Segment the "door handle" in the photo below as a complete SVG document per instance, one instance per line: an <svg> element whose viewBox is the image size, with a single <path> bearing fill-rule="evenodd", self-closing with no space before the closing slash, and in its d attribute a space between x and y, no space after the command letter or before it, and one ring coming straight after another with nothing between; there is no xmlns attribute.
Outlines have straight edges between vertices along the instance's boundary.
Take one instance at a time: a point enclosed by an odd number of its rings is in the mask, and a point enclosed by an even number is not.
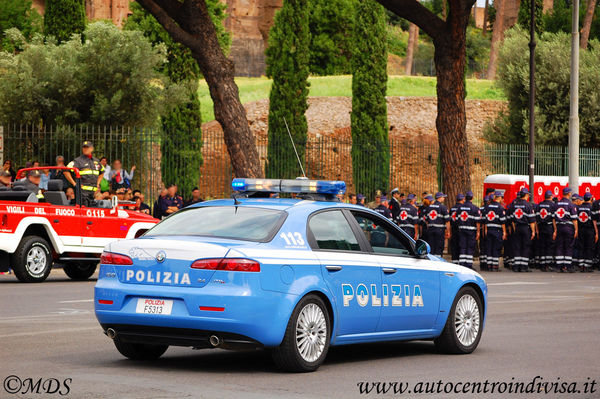
<svg viewBox="0 0 600 399"><path fill-rule="evenodd" d="M336 265L329 265L324 267L330 271L337 271L342 270L342 266Z"/></svg>
<svg viewBox="0 0 600 399"><path fill-rule="evenodd" d="M397 272L397 269L395 268L382 268L382 271L386 274L392 274Z"/></svg>
<svg viewBox="0 0 600 399"><path fill-rule="evenodd" d="M91 221L87 221L87 225L91 225L94 223Z"/></svg>

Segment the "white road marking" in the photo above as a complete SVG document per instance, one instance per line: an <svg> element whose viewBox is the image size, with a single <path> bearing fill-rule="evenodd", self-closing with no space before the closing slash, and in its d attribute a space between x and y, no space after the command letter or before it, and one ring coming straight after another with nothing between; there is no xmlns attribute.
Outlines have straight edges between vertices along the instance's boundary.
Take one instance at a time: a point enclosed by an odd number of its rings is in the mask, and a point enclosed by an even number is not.
<svg viewBox="0 0 600 399"><path fill-rule="evenodd" d="M505 300L496 301L492 299L487 302L497 304L520 303L541 302L561 301L572 300L590 299L584 296L573 296L569 297L560 297L550 298L528 299Z"/></svg>
<svg viewBox="0 0 600 399"><path fill-rule="evenodd" d="M102 327L96 326L94 327L78 328L64 329L50 330L42 331L28 332L0 335L0 339L5 338L15 337L28 336L42 335L53 334L83 331L100 330Z"/></svg>
<svg viewBox="0 0 600 399"><path fill-rule="evenodd" d="M92 302L95 300L91 299L84 299L80 300L73 300L59 301L58 303L64 304L71 303L83 303Z"/></svg>
<svg viewBox="0 0 600 399"><path fill-rule="evenodd" d="M86 310L79 310L75 312L73 311L67 311L63 310L60 312L54 312L50 314L44 315L19 316L3 317L0 320L0 322L7 322L15 320L25 320L39 318L46 318L59 316L74 315L80 315L92 313Z"/></svg>

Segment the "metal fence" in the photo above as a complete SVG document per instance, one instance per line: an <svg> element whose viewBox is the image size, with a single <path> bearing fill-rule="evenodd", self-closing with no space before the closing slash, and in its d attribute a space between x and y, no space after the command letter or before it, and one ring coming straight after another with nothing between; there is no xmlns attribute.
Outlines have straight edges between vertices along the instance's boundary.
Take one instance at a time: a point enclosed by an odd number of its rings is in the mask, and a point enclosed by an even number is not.
<svg viewBox="0 0 600 399"><path fill-rule="evenodd" d="M4 126L0 143L0 158L11 159L16 167L24 167L27 162L38 161L43 165L53 165L56 155L63 155L67 161L79 155L81 141L86 140L94 141L96 157L106 156L109 161L121 159L125 170L136 164L137 169L132 184L146 194L147 202L153 201L163 185L161 168L168 168L184 176L193 168L200 168L200 177L197 185L205 198L227 197L231 192L230 185L233 173L221 130L215 129L203 132L202 165L184 165L161 162L161 132L155 129L70 127L55 127L44 129L28 126ZM394 138L389 139L390 163L390 187L399 187L401 191L417 193L440 190L438 178L439 172L437 136L432 135L425 138L409 140ZM306 147L304 165L308 178L343 180L347 182L349 192L355 192L352 175L351 138L349 128L335 136L309 136ZM473 191L477 194L481 193L485 176L495 173L528 174L528 145L500 144L485 144L476 142L470 144L470 166ZM566 147L537 146L536 151L536 175L567 175L568 152ZM600 176L600 149L581 148L580 175L585 176ZM255 139L263 170L267 161L267 136L260 136ZM190 193L180 193L186 198Z"/></svg>

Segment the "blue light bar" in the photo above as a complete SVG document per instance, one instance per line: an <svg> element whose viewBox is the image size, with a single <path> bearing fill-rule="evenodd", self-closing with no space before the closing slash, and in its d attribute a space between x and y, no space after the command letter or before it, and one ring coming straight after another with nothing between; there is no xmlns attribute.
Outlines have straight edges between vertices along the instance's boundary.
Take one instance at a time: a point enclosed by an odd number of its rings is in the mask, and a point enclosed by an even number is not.
<svg viewBox="0 0 600 399"><path fill-rule="evenodd" d="M295 179L253 179L237 178L232 181L232 187L233 191L242 192L270 192L277 193L281 192L288 193L311 193L337 195L346 193L346 185L344 181L327 181L321 180Z"/></svg>

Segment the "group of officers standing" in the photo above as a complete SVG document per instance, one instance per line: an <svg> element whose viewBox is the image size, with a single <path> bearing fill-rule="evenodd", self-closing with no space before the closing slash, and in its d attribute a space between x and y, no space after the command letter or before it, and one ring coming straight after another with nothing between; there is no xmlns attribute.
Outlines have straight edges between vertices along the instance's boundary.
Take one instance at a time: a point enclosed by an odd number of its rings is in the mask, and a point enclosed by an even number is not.
<svg viewBox="0 0 600 399"><path fill-rule="evenodd" d="M598 224L600 220L600 200L595 200L590 193L580 196L567 187L562 190L562 198L556 198L551 191L545 191L544 200L537 204L530 202L530 193L525 187L517 193L517 198L507 205L504 200L504 192L487 188L483 204L479 207L472 203L474 197L471 191L457 195L455 205L449 208L445 204L446 194L438 192L434 196L424 193L421 204L417 207L415 194L405 196L396 189L392 190L390 199L380 195L376 196L373 209L392 220L409 235L415 239L422 238L430 244L432 254L441 257L444 252L447 239L452 262L473 269L473 258L478 246L481 270L499 271L500 257L504 258L504 266L515 272L530 272L533 267L545 271L572 272L592 272L598 265L600 246L598 242Z"/></svg>

